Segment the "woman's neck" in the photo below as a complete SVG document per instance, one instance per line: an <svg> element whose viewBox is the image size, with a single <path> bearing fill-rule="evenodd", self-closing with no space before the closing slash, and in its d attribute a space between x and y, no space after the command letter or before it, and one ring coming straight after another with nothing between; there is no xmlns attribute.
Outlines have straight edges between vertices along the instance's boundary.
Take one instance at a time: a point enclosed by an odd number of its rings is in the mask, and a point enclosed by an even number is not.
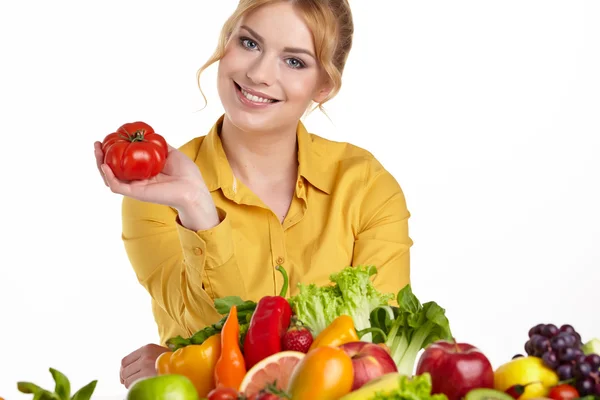
<svg viewBox="0 0 600 400"><path fill-rule="evenodd" d="M244 132L237 127L225 116L221 130L221 139L225 152L234 174L237 178L249 185L267 185L271 183L276 184L281 181L291 179L295 181L298 167L296 125L282 131L274 132Z"/></svg>

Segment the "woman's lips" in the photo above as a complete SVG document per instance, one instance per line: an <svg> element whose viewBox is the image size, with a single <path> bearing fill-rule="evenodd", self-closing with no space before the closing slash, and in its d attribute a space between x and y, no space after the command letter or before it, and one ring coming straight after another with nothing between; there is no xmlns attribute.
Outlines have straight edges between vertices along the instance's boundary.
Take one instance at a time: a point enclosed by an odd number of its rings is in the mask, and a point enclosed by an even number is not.
<svg viewBox="0 0 600 400"><path fill-rule="evenodd" d="M262 97L251 93L245 89L235 82L234 82L236 89L237 94L242 103L246 105L251 106L255 108L264 108L279 102L280 101L269 97Z"/></svg>

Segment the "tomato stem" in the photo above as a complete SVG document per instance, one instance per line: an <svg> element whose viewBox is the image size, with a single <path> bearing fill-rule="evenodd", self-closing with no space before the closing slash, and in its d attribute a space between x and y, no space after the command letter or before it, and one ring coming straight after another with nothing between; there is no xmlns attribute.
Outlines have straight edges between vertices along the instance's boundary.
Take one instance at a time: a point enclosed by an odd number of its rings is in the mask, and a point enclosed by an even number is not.
<svg viewBox="0 0 600 400"><path fill-rule="evenodd" d="M145 130L143 129L139 129L131 136L129 140L132 142L134 142L143 141L144 139Z"/></svg>

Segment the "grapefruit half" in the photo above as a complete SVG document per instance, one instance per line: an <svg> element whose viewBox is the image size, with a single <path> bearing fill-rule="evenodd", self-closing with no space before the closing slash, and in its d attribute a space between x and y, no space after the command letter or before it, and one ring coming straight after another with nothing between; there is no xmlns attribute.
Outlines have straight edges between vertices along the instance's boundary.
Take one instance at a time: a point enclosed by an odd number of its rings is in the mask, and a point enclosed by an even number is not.
<svg viewBox="0 0 600 400"><path fill-rule="evenodd" d="M253 366L246 374L238 390L247 396L251 396L259 392L270 384L274 384L279 389L284 390L287 388L289 380L295 367L304 357L305 353L294 351L283 351L270 355Z"/></svg>

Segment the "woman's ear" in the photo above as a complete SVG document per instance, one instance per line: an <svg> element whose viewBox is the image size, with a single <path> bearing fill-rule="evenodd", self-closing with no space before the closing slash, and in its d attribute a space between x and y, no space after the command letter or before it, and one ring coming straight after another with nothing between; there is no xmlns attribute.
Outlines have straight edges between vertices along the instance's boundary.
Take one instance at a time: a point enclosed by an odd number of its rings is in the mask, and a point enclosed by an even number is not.
<svg viewBox="0 0 600 400"><path fill-rule="evenodd" d="M322 85L320 89L318 89L314 96L312 100L316 103L321 103L328 97L331 92L333 88L333 85L329 80Z"/></svg>

